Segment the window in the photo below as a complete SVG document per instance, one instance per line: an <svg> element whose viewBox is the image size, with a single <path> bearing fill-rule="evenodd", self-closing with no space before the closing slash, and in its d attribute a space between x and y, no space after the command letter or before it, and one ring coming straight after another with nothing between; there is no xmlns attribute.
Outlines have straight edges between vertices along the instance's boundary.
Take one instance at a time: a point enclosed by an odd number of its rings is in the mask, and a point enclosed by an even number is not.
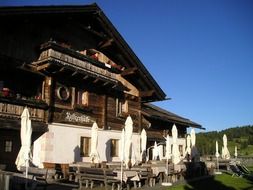
<svg viewBox="0 0 253 190"><path fill-rule="evenodd" d="M81 137L80 142L80 156L83 157L88 157L90 153L91 139L90 137Z"/></svg>
<svg viewBox="0 0 253 190"><path fill-rule="evenodd" d="M12 152L12 141L8 140L6 140L5 143L5 152Z"/></svg>
<svg viewBox="0 0 253 190"><path fill-rule="evenodd" d="M111 157L119 157L119 140L117 139L111 139Z"/></svg>
<svg viewBox="0 0 253 190"><path fill-rule="evenodd" d="M88 92L86 91L78 91L77 96L77 104L85 106L88 106L88 98L89 100L88 96Z"/></svg>
<svg viewBox="0 0 253 190"><path fill-rule="evenodd" d="M116 101L116 116L122 116L123 113L128 113L128 101L126 100L124 101L117 98Z"/></svg>

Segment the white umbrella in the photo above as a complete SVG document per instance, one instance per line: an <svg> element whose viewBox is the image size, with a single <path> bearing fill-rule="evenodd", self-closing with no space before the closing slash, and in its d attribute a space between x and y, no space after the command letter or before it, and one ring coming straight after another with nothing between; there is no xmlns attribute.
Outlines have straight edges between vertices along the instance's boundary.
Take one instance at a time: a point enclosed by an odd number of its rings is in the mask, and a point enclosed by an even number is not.
<svg viewBox="0 0 253 190"><path fill-rule="evenodd" d="M156 160L157 160L159 155L159 151L158 148L157 143L155 140L153 151L153 158L151 159Z"/></svg>
<svg viewBox="0 0 253 190"><path fill-rule="evenodd" d="M92 162L95 163L93 162L98 163L99 161L99 155L97 150L98 136L98 127L96 122L94 122L92 127L91 130L91 146L90 157Z"/></svg>
<svg viewBox="0 0 253 190"><path fill-rule="evenodd" d="M196 138L195 131L192 127L190 134L191 140L191 155L192 161L196 161L197 155L198 157L198 152L196 146L195 147L196 142Z"/></svg>
<svg viewBox="0 0 253 190"><path fill-rule="evenodd" d="M186 142L186 146L185 155L191 155L191 139L190 135L187 135Z"/></svg>
<svg viewBox="0 0 253 190"><path fill-rule="evenodd" d="M236 159L238 155L237 150L237 146L235 146L235 152L234 155Z"/></svg>
<svg viewBox="0 0 253 190"><path fill-rule="evenodd" d="M178 164L180 161L180 155L178 143L178 133L175 123L172 128L172 138L173 142L172 151L172 160L173 164Z"/></svg>
<svg viewBox="0 0 253 190"><path fill-rule="evenodd" d="M121 144L120 149L121 147L120 151L121 149L120 153L121 165L121 186L122 188L123 174L123 164L124 160L125 148L125 131L123 127L121 134L121 137L120 142L121 140Z"/></svg>
<svg viewBox="0 0 253 190"><path fill-rule="evenodd" d="M217 172L215 173L219 174L220 173L219 170L219 164L218 159L220 155L219 152L218 145L218 141L216 141L216 150L215 155L217 162Z"/></svg>
<svg viewBox="0 0 253 190"><path fill-rule="evenodd" d="M216 140L216 152L215 155L217 159L220 155L218 149L218 142Z"/></svg>
<svg viewBox="0 0 253 190"><path fill-rule="evenodd" d="M17 169L20 170L21 167L24 166L26 167L26 178L28 174L29 160L29 155L31 148L31 138L32 130L30 117L29 112L27 108L24 108L24 109L21 116L21 127L20 131L21 143L21 148L16 159L15 164L17 165Z"/></svg>
<svg viewBox="0 0 253 190"><path fill-rule="evenodd" d="M132 138L133 126L133 122L130 116L128 116L125 123L125 158L124 158L125 160L126 168L129 169L129 164L131 156L131 150Z"/></svg>
<svg viewBox="0 0 253 190"><path fill-rule="evenodd" d="M131 164L132 166L136 164L136 157L134 144L132 142L131 151Z"/></svg>
<svg viewBox="0 0 253 190"><path fill-rule="evenodd" d="M196 143L196 138L195 131L192 127L190 134L192 147L194 147Z"/></svg>
<svg viewBox="0 0 253 190"><path fill-rule="evenodd" d="M172 154L171 153L171 144L169 139L169 135L167 133L166 142L166 151L165 156L167 160L171 159Z"/></svg>
<svg viewBox="0 0 253 190"><path fill-rule="evenodd" d="M142 161L142 159L147 155L145 155L147 140L147 135L145 129L142 129L141 136L141 156L140 160Z"/></svg>
<svg viewBox="0 0 253 190"><path fill-rule="evenodd" d="M163 150L164 148L162 144L161 144L159 145L158 146L158 155L159 155L158 159L161 160L162 160L163 156L163 152L165 152Z"/></svg>
<svg viewBox="0 0 253 190"><path fill-rule="evenodd" d="M169 171L167 170L169 169L168 166L168 160L171 159L172 154L171 153L171 144L169 139L169 135L167 133L166 142L166 149L165 147L166 153L165 152L166 162L166 173L167 175Z"/></svg>
<svg viewBox="0 0 253 190"><path fill-rule="evenodd" d="M221 158L225 159L223 158L225 158L224 146L222 146L221 154Z"/></svg>
<svg viewBox="0 0 253 190"><path fill-rule="evenodd" d="M224 153L223 158L226 159L230 159L230 155L229 151L227 147L227 137L225 133L223 136L223 150L224 148L223 152L224 151L223 155Z"/></svg>

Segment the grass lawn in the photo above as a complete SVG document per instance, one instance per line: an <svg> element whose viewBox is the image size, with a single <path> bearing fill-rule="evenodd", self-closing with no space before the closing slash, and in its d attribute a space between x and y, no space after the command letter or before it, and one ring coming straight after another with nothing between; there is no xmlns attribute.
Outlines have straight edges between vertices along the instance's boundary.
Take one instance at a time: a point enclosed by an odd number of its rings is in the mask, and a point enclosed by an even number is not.
<svg viewBox="0 0 253 190"><path fill-rule="evenodd" d="M170 190L253 190L253 181L251 181L241 177L233 177L229 174L224 173L220 175L214 175L216 176L205 179L192 182L188 182L188 183L183 185L179 185L168 188Z"/></svg>

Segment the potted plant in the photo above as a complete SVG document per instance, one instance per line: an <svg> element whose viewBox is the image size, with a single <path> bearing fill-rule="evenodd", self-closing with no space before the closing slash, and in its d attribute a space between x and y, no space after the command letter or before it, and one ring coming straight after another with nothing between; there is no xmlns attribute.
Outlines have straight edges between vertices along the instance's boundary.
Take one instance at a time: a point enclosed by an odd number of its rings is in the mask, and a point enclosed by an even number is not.
<svg viewBox="0 0 253 190"><path fill-rule="evenodd" d="M3 96L8 97L10 93L10 89L8 88L3 88L2 92L3 94Z"/></svg>

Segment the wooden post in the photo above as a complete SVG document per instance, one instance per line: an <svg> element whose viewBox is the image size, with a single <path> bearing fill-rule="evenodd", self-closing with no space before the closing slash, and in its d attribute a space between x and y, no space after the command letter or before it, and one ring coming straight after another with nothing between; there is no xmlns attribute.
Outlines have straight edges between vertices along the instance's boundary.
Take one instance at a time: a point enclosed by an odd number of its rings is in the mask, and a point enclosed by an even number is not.
<svg viewBox="0 0 253 190"><path fill-rule="evenodd" d="M107 95L104 95L103 98L103 105L104 103L103 110L103 114L102 118L103 116L102 121L103 119L102 123L103 121L103 126L104 130L107 130L108 129L107 122L107 109L108 105L107 107L108 103L108 99Z"/></svg>
<svg viewBox="0 0 253 190"><path fill-rule="evenodd" d="M142 126L142 119L141 108L142 110L141 103L141 98L138 98L139 107L138 111L139 109L138 114L138 133L141 134Z"/></svg>
<svg viewBox="0 0 253 190"><path fill-rule="evenodd" d="M44 95L46 103L49 105L49 108L47 112L47 121L50 122L52 118L51 113L51 109L53 105L54 89L54 82L52 77L46 77L45 80L44 91Z"/></svg>

